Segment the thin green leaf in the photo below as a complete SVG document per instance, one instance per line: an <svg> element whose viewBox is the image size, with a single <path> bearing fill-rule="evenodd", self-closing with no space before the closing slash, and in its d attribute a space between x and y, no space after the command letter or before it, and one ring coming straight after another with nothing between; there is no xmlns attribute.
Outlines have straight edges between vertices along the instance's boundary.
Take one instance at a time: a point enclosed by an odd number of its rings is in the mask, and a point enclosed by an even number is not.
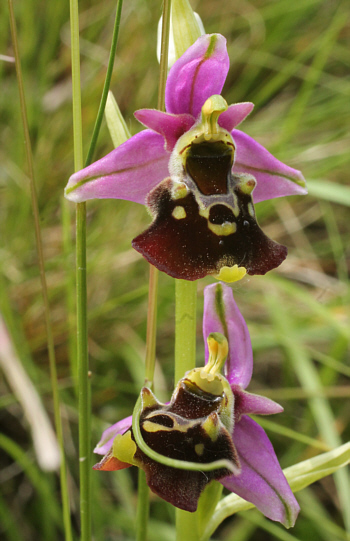
<svg viewBox="0 0 350 541"><path fill-rule="evenodd" d="M347 206L350 206L350 187L333 182L325 180L317 180L308 180L307 184L308 188L309 194L315 197L331 202L336 203Z"/></svg>

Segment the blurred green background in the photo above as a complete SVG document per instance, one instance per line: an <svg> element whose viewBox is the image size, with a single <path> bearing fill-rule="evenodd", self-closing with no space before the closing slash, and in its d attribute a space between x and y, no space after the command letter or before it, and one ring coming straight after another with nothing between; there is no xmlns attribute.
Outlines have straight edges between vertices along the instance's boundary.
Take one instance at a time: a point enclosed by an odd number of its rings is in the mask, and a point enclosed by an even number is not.
<svg viewBox="0 0 350 541"><path fill-rule="evenodd" d="M248 277L233 285L234 295L250 329L255 357L255 370L249 391L267 395L284 405L285 413L260 422L266 428L283 468L350 439L349 297L350 115L350 22L348 1L306 0L294 3L287 0L199 0L191 5L201 16L207 33L219 32L227 37L231 68L222 94L228 102L253 101L257 106L241 128L289 165L302 170L310 188L310 195L265 202L256 206L260 224L268 236L288 246L289 256L280 268L263 277ZM72 517L75 534L79 532L78 515L77 401L75 392L74 285L74 205L63 200L63 189L74 167L73 158L69 9L69 2L14 1L33 152L62 404L62 415L72 501ZM89 201L87 238L89 342L93 432L92 449L104 428L131 413L143 379L146 326L148 266L131 247L131 241L151 220L141 205L119 201ZM37 389L51 418L53 414L49 377L45 327L17 86L6 2L2 2L0 22L0 177L1 205L0 310L18 358ZM39 470L26 417L7 378L0 377L0 424L5 440L0 439L0 538L18 541L63 539L58 476ZM142 129L132 114L137 108L156 108L159 66L155 55L157 26L162 6L159 0L131 0L124 2L118 47L111 87L132 134ZM347 539L343 522L350 526L349 472L343 470L336 476L327 478L297 494L302 510L294 530L288 532L252 511L227 519L213 538L229 541L292 539L336 541ZM88 149L105 76L115 12L115 1L81 0L80 5L82 101L84 152ZM115 473L93 473L93 539L108 541L133 539L136 498L136 468ZM169 276L160 275L156 391L160 400L169 398L173 385L174 314L174 282ZM152 495L149 541L174 540L173 508ZM203 362L204 347L201 332L203 289L212 279L198 282L198 364ZM104 122L95 156L96 160L114 148ZM63 235L63 218L71 222L71 235ZM283 435L284 426L295 430L295 434ZM305 435L318 441L304 441Z"/></svg>

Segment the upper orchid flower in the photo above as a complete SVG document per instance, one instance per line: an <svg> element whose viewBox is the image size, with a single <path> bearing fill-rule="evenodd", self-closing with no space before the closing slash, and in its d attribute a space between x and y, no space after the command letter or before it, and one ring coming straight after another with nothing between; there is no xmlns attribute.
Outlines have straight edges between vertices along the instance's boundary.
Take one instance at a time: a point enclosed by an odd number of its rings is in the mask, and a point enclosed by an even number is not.
<svg viewBox="0 0 350 541"><path fill-rule="evenodd" d="M248 414L271 414L281 412L283 408L269 399L249 393L245 390L251 379L253 363L251 343L247 326L235 302L230 288L220 284L213 284L205 289L203 333L207 338L206 366L189 371L178 384L169 404L160 404L148 388L142 390L138 417L129 417L115 424L104 432L95 452L106 456L94 469L105 470L117 470L134 464L144 469L151 489L163 498L181 508L192 511L197 508L198 498L205 485L213 479L217 479L228 489L254 504L270 519L282 522L287 528L293 525L299 511L299 506L285 478L271 444L263 429ZM227 354L228 341L228 359L224 367L225 377L219 373ZM140 448L139 434L145 447ZM220 333L227 335L227 341Z"/></svg>
<svg viewBox="0 0 350 541"><path fill-rule="evenodd" d="M173 277L194 280L211 273L230 282L246 274L263 274L279 265L286 258L287 249L267 238L257 224L253 203L281 196L306 193L303 175L279 161L253 139L236 128L253 109L253 103L240 103L229 106L220 95L229 67L225 38L218 34L201 36L179 59L171 69L167 80L165 100L167 112L145 109L135 112L136 118L148 128L134 136L105 157L71 176L66 189L66 198L78 202L94 198L120 198L148 205L154 218L150 227L133 241L133 246L151 263Z"/></svg>

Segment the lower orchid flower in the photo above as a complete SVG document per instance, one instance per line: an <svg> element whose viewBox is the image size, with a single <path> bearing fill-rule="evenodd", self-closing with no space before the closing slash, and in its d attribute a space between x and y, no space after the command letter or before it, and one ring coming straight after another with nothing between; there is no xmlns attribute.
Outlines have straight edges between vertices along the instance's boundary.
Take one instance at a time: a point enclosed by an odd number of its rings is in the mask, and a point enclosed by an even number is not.
<svg viewBox="0 0 350 541"><path fill-rule="evenodd" d="M178 383L169 404L161 404L147 387L143 388L132 416L117 423L104 432L95 452L106 456L94 468L109 471L116 470L135 465L145 470L148 486L158 495L175 506L188 511L196 511L199 497L205 486L213 480L219 480L226 488L251 502L269 518L281 522L287 527L293 526L299 511L299 506L284 476L272 446L264 430L248 414L271 414L283 411L281 406L267 398L249 393L245 390L251 379L253 364L252 350L249 333L244 320L233 298L231 289L221 284L214 284L205 289L205 303L203 327L203 335L207 337L206 366L189 371ZM219 371L224 365L224 377Z"/></svg>
<svg viewBox="0 0 350 541"><path fill-rule="evenodd" d="M145 109L135 112L136 118L148 128L134 136L105 157L71 176L65 191L66 198L78 202L94 198L111 198L124 199L148 205L154 221L146 231L134 239L133 246L154 266L176 278L195 280L211 274L227 281L239 280L246 274L263 274L279 265L286 257L287 249L266 237L257 224L253 203L280 196L306 193L305 181L301 173L279 161L253 139L236 128L253 109L253 103L239 103L229 106L220 95L229 67L225 38L218 34L201 36L174 64L167 79L165 102L167 112Z"/></svg>

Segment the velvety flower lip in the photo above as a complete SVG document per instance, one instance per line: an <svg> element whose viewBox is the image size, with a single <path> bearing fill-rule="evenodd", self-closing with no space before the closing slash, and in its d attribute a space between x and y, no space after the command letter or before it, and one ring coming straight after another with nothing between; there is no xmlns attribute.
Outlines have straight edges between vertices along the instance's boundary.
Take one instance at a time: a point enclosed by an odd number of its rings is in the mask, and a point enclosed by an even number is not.
<svg viewBox="0 0 350 541"><path fill-rule="evenodd" d="M228 425L226 420L225 430L231 425L231 437L234 447L231 458L240 468L239 472L218 478L225 487L253 504L266 516L272 520L281 522L288 528L294 525L299 511L299 506L290 488L279 464L272 445L263 429L247 415L252 414L273 414L283 411L282 407L268 398L249 393L245 389L251 380L253 363L251 343L247 326L233 298L232 290L226 285L218 283L206 287L204 293L204 309L203 334L205 338L219 332L226 336L228 343L228 357L224 369L227 383L231 388L233 399L233 418ZM112 426L103 433L102 439L94 451L100 454L107 453L100 463L94 468L99 469L114 470L126 467L127 460L116 459L113 455L113 443L115 436L120 438L123 430L124 436L132 426L130 417ZM193 413L186 414L187 406L179 393L174 395L170 406L161 405L154 399L147 403L146 414L158 415L158 421L165 426L170 426L167 416L177 414L187 417L193 417ZM189 492L186 501L189 509L194 510L199 493L204 487L197 476L191 474L190 478L195 488ZM168 478L162 467L158 471L171 481L174 493L175 480L180 477L182 490L186 485L184 470L175 470ZM154 491L161 495L164 487L156 481L154 486L149 473L149 481ZM206 361L210 360L210 348L206 346ZM169 495L175 505L179 503L177 496ZM146 460L148 467L151 463L138 453L137 460ZM214 398L211 408L215 409L217 403ZM231 416L220 413L223 420ZM210 413L202 411L201 416ZM189 377L188 372L183 381ZM227 444L223 431L222 436Z"/></svg>

